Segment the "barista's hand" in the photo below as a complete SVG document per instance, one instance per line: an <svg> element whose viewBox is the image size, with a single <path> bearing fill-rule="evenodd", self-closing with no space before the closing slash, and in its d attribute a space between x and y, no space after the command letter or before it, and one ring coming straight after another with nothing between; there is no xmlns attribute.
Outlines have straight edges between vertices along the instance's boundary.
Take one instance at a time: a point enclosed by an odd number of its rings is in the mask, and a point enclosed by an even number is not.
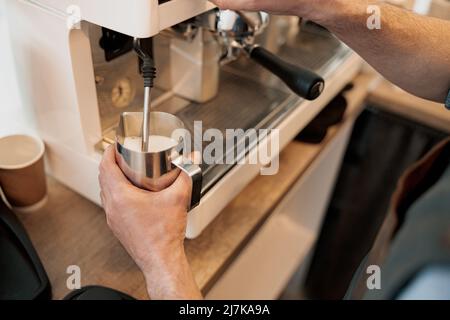
<svg viewBox="0 0 450 320"><path fill-rule="evenodd" d="M252 0L209 0L222 9L252 11L263 11L275 14L290 15L294 15L306 18L318 22L318 24L322 16L321 11L324 11L331 4L330 0ZM331 0L334 7L340 0Z"/></svg>
<svg viewBox="0 0 450 320"><path fill-rule="evenodd" d="M190 200L191 186L191 181L184 173L168 188L160 192L151 192L139 189L132 185L124 175L116 163L114 147L110 146L106 151L100 166L100 172L99 179L101 187L101 198L106 214L108 225L145 275L149 294L154 299L194 299L202 297L195 283L184 252L184 242L187 219L187 208Z"/></svg>

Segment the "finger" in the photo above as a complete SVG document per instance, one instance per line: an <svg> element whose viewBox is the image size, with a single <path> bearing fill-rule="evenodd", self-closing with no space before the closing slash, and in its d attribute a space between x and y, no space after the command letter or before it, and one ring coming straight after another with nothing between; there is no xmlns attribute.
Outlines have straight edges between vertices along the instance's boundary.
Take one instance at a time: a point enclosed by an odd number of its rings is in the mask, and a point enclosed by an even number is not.
<svg viewBox="0 0 450 320"><path fill-rule="evenodd" d="M190 201L190 198L192 190L192 179L184 172L182 170L180 174L173 184L166 189L161 192L167 197L172 198L174 202L186 202Z"/></svg>
<svg viewBox="0 0 450 320"><path fill-rule="evenodd" d="M182 190L188 188L190 189L192 186L192 180L189 176L188 174L183 171L181 171L181 172L177 179L171 186L174 189L178 189ZM202 164L201 163L202 159L201 152L197 151L195 151L185 156L185 158L187 163L191 162L196 165Z"/></svg>
<svg viewBox="0 0 450 320"><path fill-rule="evenodd" d="M181 172L177 179L169 188L169 189L180 190L190 190L192 187L192 180L187 173L186 173L182 171Z"/></svg>
<svg viewBox="0 0 450 320"><path fill-rule="evenodd" d="M239 4L240 4L239 8L243 9L242 6L243 8L242 0L210 0L215 4L221 9L236 9Z"/></svg>
<svg viewBox="0 0 450 320"><path fill-rule="evenodd" d="M187 208L189 208L189 203L191 200L193 184L192 179L185 171L181 171L178 177L175 181L170 187L165 190L166 194L170 197L175 197L178 201L185 202ZM186 158L193 162L191 163L197 164L201 163L201 152L195 151L186 156Z"/></svg>
<svg viewBox="0 0 450 320"><path fill-rule="evenodd" d="M183 206L187 211L191 200L192 186L192 179L186 173L182 171L175 182L168 188L164 191L166 196L170 198L176 204Z"/></svg>
<svg viewBox="0 0 450 320"><path fill-rule="evenodd" d="M214 3L221 9L240 10L246 10L253 11L257 10L261 6L261 2L265 2L266 1L246 0L210 0Z"/></svg>

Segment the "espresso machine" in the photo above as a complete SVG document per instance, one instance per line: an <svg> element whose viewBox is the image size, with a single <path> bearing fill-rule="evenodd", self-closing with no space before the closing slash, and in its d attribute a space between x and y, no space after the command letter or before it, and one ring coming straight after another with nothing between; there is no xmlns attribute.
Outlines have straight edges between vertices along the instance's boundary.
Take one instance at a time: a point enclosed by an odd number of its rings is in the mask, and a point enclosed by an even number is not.
<svg viewBox="0 0 450 320"><path fill-rule="evenodd" d="M120 116L125 112L141 112L146 97L142 72L143 56L149 56L156 72L151 91L151 110L176 115L195 136L195 122L201 121L202 131L213 128L222 132L228 129L277 129L280 150L289 143L357 73L361 65L360 58L323 28L295 17L279 17L260 12L221 11L205 0L22 0L6 0L12 43L24 109L34 116L33 124L47 145L47 170L53 177L87 198L99 204L98 166L104 149L114 142ZM218 164L201 164L202 179L200 204L189 213L187 238L195 238L250 181L259 174L263 164ZM236 154L236 158L246 158L271 143L271 135L259 138L258 144L223 152ZM205 145L195 145L195 150L201 150ZM279 154L271 154L274 160Z"/></svg>

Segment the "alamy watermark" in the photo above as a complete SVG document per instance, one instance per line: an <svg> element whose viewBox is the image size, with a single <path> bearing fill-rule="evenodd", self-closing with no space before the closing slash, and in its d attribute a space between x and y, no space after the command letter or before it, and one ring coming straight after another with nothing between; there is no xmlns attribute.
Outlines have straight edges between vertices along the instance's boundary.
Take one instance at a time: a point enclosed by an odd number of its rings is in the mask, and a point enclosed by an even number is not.
<svg viewBox="0 0 450 320"><path fill-rule="evenodd" d="M367 20L366 25L369 30L380 30L382 26L381 23L381 8L377 5L368 5L367 7L367 11L366 11L369 16Z"/></svg>
<svg viewBox="0 0 450 320"><path fill-rule="evenodd" d="M250 129L246 130L242 129L227 129L223 131L215 128L210 128L204 131L202 121L194 121L193 137L190 131L183 129L177 129L172 134L172 138L176 141L183 140L183 154L187 155L196 152L201 154L201 159L197 159L196 164L219 165L260 165L260 175L274 175L278 173L279 169L280 137L279 129Z"/></svg>
<svg viewBox="0 0 450 320"><path fill-rule="evenodd" d="M81 288L81 269L79 266L75 265L71 265L67 267L66 272L69 275L66 281L66 287L70 290L76 290Z"/></svg>
<svg viewBox="0 0 450 320"><path fill-rule="evenodd" d="M366 281L367 288L370 290L381 290L381 270L380 266L376 265L371 265L366 269L366 274L369 275Z"/></svg>

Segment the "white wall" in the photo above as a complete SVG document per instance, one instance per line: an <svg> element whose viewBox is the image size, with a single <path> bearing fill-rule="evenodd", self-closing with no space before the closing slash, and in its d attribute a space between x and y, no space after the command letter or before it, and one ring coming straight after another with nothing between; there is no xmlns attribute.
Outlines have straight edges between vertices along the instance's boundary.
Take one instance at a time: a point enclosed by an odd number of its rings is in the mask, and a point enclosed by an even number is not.
<svg viewBox="0 0 450 320"><path fill-rule="evenodd" d="M0 0L0 136L16 133L34 133L35 131L32 125L33 121L33 115L23 111L19 91L15 69L13 54L10 45L10 41L8 29L8 25L6 7L5 5L6 1L16 1L14 0Z"/></svg>

